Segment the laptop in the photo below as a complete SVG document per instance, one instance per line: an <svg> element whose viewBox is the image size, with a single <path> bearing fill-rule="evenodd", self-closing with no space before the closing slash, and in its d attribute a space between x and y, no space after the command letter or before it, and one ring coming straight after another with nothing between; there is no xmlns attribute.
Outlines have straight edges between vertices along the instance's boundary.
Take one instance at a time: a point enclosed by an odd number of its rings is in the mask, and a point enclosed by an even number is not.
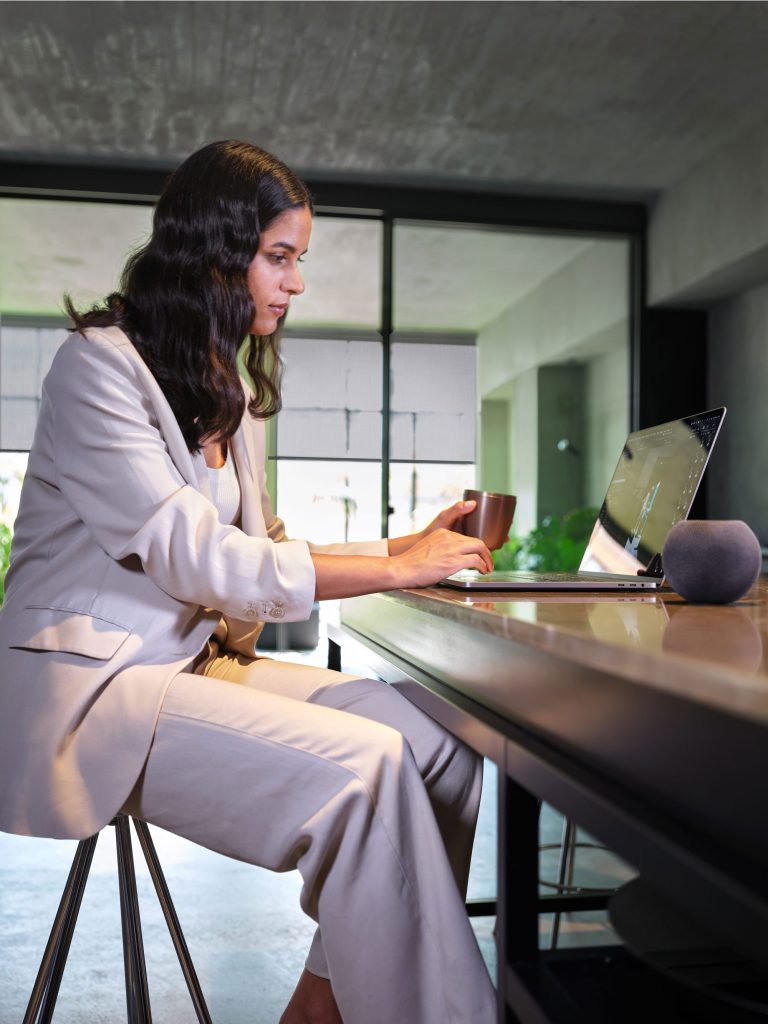
<svg viewBox="0 0 768 1024"><path fill-rule="evenodd" d="M473 570L457 572L439 584L465 590L655 590L663 584L662 549L671 527L687 517L724 419L726 409L723 407L630 433L624 445L578 570L574 573L555 572L495 571L484 575Z"/></svg>

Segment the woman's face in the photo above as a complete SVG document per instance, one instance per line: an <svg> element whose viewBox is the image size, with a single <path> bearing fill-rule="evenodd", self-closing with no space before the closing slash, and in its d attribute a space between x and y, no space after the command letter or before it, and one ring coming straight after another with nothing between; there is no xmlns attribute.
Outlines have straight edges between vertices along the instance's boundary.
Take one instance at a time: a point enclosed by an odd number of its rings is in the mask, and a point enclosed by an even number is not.
<svg viewBox="0 0 768 1024"><path fill-rule="evenodd" d="M312 223L311 211L306 206L285 210L261 233L258 251L248 268L247 277L248 286L256 311L250 330L253 334L264 336L272 334L287 310L291 297L303 293L304 285L299 269L299 261L308 249Z"/></svg>

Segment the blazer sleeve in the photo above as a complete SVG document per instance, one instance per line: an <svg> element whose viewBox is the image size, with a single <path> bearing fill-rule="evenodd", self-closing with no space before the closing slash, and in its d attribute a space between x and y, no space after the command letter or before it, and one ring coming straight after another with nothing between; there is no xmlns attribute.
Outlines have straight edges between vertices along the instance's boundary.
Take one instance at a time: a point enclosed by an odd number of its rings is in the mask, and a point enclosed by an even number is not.
<svg viewBox="0 0 768 1024"><path fill-rule="evenodd" d="M199 604L238 619L281 619L300 622L310 615L315 590L315 574L307 543L298 540L275 545L272 538L249 537L236 527L220 524L216 507L185 479L170 455L144 375L148 372L122 349L99 336L73 335L59 350L44 385L43 403L49 403L58 486L74 511L104 551L117 561L137 554L148 577L165 592L180 601Z"/></svg>

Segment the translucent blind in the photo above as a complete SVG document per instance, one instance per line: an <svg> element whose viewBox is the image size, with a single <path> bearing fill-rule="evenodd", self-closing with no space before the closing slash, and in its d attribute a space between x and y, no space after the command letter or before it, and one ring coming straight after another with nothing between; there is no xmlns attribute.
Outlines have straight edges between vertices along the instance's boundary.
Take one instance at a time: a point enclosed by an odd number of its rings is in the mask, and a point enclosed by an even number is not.
<svg viewBox="0 0 768 1024"><path fill-rule="evenodd" d="M69 293L79 308L99 301L116 287L127 255L148 238L153 210L148 206L18 198L1 198L0 203L0 312L30 317L62 316L62 294Z"/></svg>
<svg viewBox="0 0 768 1024"><path fill-rule="evenodd" d="M304 294L292 298L288 320L290 327L311 336L311 331L318 328L339 330L339 338L354 330L375 330L379 327L381 312L381 264L382 226L379 221L319 215L315 217L308 251L303 260L301 270L305 285Z"/></svg>
<svg viewBox="0 0 768 1024"><path fill-rule="evenodd" d="M285 522L288 537L312 541L319 544L378 539L381 531L381 465L375 462L292 460L277 461L277 512Z"/></svg>
<svg viewBox="0 0 768 1024"><path fill-rule="evenodd" d="M473 462L475 457L476 398L476 351L473 345L404 343L393 343L391 366L391 398L390 453L392 459L414 461Z"/></svg>
<svg viewBox="0 0 768 1024"><path fill-rule="evenodd" d="M69 332L63 329L5 326L0 326L0 449L25 451L30 448L34 435L39 409L42 382L49 369L56 351Z"/></svg>
<svg viewBox="0 0 768 1024"><path fill-rule="evenodd" d="M382 363L381 346L377 342L283 338L282 349L285 366L283 382L283 408L277 423L277 456L282 457L342 459L377 459L381 457Z"/></svg>

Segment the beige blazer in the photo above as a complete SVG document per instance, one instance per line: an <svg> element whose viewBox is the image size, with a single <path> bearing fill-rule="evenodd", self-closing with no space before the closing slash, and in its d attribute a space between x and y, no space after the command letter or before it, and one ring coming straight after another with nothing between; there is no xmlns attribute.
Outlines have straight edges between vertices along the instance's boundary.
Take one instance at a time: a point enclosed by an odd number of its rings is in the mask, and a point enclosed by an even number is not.
<svg viewBox="0 0 768 1024"><path fill-rule="evenodd" d="M43 386L39 418L22 493L0 622L0 829L24 834L81 838L100 830L122 805L142 770L165 691L176 673L189 669L224 616L229 647L251 654L264 621L301 621L310 615L316 584L308 541L287 540L281 521L274 516L265 485L263 424L246 414L231 444L243 496L240 525L222 525L211 499L204 461L189 455L177 422L160 388L126 335L116 327L70 335L58 352ZM338 553L386 554L386 541L317 548Z"/></svg>

